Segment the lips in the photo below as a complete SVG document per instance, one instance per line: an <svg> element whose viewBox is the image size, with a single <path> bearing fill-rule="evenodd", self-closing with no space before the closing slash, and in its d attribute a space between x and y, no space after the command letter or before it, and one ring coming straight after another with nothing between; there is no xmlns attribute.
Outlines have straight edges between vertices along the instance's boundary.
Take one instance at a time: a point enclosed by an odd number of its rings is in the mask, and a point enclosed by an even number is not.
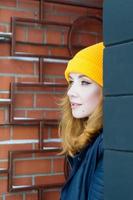
<svg viewBox="0 0 133 200"><path fill-rule="evenodd" d="M83 104L75 103L71 102L71 108L73 109L77 108Z"/></svg>

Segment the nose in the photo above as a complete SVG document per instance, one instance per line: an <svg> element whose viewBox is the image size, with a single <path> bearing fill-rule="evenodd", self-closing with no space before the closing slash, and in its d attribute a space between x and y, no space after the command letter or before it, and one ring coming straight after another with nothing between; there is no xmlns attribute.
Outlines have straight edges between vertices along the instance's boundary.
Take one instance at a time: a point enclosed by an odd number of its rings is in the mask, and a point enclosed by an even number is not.
<svg viewBox="0 0 133 200"><path fill-rule="evenodd" d="M67 92L68 97L72 97L77 96L77 89L75 88L77 88L75 84L73 83L70 87Z"/></svg>

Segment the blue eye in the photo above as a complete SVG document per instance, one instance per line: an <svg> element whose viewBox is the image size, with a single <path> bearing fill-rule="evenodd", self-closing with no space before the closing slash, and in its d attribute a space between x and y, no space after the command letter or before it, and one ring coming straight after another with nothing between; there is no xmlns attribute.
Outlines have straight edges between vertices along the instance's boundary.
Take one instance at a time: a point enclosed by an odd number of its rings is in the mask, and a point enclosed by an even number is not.
<svg viewBox="0 0 133 200"><path fill-rule="evenodd" d="M84 85L89 85L91 83L87 81L81 81L81 84Z"/></svg>

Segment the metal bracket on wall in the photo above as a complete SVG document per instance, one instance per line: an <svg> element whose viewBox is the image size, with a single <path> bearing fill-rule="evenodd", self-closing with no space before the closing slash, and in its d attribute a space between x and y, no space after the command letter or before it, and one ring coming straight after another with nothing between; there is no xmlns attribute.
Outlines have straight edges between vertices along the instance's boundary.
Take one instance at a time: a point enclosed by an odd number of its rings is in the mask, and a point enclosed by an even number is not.
<svg viewBox="0 0 133 200"><path fill-rule="evenodd" d="M0 174L7 174L8 173L8 169L4 168L0 168Z"/></svg>
<svg viewBox="0 0 133 200"><path fill-rule="evenodd" d="M100 16L86 15L78 18L73 22L69 30L68 39L68 45L70 52L71 55L75 55L78 51L86 47L87 46L91 45L102 40L102 18ZM77 41L76 39L76 44L74 44L73 39L74 37L77 38L83 37L84 39L84 36L87 32L88 40L87 42L86 40L86 45L81 43L80 45L77 45ZM96 32L92 26L92 24L95 24L95 27L101 27L101 31ZM95 38L95 41L93 38L93 42L91 41L89 41L89 36Z"/></svg>
<svg viewBox="0 0 133 200"><path fill-rule="evenodd" d="M5 107L5 106L9 108L11 105L11 99L7 98L9 99L1 98L0 99L0 107L3 106L1 107ZM5 124L1 123L0 123L0 126L7 125L4 123ZM0 170L1 172L1 168Z"/></svg>
<svg viewBox="0 0 133 200"><path fill-rule="evenodd" d="M44 121L39 121L31 125L33 126L37 126L38 128L38 149L42 151L48 149L49 147L47 144L47 142L48 140L44 140L44 137L45 131L42 129L47 128L55 128L53 129L57 128L58 131L58 129L59 121L57 120L42 120ZM57 149L60 147L60 142L62 141L56 141L56 139L53 145L53 141L54 141L53 139L49 139L50 148L51 146L54 150L54 148ZM6 168L0 168L0 174L9 174L10 172L9 167L8 169ZM10 125L18 125L17 126L21 125L21 122L19 125L18 121L16 124L15 122ZM10 123L8 124L2 124L5 125L9 125L11 124ZM22 125L26 125L28 124L24 124ZM8 162L9 164L9 159ZM52 146L51 144L52 142Z"/></svg>
<svg viewBox="0 0 133 200"><path fill-rule="evenodd" d="M57 155L60 151L62 149L58 148L50 148L52 149L38 150L30 150L14 151L10 151L8 155L9 155L9 163L8 184L8 188L9 192L17 192L29 190L35 190L44 192L43 191L43 190L52 188L59 188L63 186L64 182L64 181L62 182L58 181L58 178L53 184L47 183L47 182L43 184L25 185L14 185L14 169L15 163L14 165L14 160L25 155L26 156L30 154L34 154L35 158L39 155L40 156L41 154L41 158L43 156L45 156L46 159L46 157L51 155L52 156ZM42 195L38 194L38 200L42 200ZM63 176L62 178L64 179L64 175L61 176ZM40 197L41 195L41 199Z"/></svg>
<svg viewBox="0 0 133 200"><path fill-rule="evenodd" d="M72 39L75 32L78 36L78 32L82 35L80 32L84 32L84 28L85 30L88 26L88 35L89 37L89 32L94 35L96 35L92 37L96 37L95 41L92 42L95 43L99 41L96 41L101 40L102 36L102 29L100 33L98 31L96 34L95 30L89 30L91 21L95 21L95 22L99 27L99 23L102 28L102 18L99 16L92 16L86 15L88 16L83 16L78 18L71 24L52 22L50 22L42 20L35 20L23 18L12 17L12 34L11 51L11 55L14 56L38 57L42 57L54 59L63 59L68 60L75 54L75 50L77 51L76 52L84 47L88 46L88 42L86 45L79 44L73 44ZM35 29L39 28L41 25L41 28L51 27L55 27L58 28L58 31L62 29L63 27L67 28L67 44L55 44L44 42L39 43L34 41L30 42L28 40L26 41L17 41L16 34L16 29L17 25L21 25L25 26L29 25ZM43 53L39 53L39 55L35 47L40 47L40 48ZM24 47L20 51L16 48L18 44ZM100 38L98 39L97 38L97 33L100 36ZM32 48L30 47L32 44ZM42 37L44 37L43 34Z"/></svg>
<svg viewBox="0 0 133 200"><path fill-rule="evenodd" d="M39 82L43 82L41 83L45 82L45 76L44 78L45 74L45 71L44 73L46 65L44 64L48 63L52 63L53 65L58 63L59 64L67 64L68 60L66 59L55 59L49 58L51 59L46 58L48 59L44 58L39 58Z"/></svg>
<svg viewBox="0 0 133 200"><path fill-rule="evenodd" d="M46 147L47 149L46 142L47 144L46 139L44 142L44 133L43 129L45 128L49 128L49 126L52 130L52 128L56 128L58 133L58 129L59 121L57 120L43 120L45 121L40 121L39 130L39 148L40 150L44 150ZM59 141L53 139L49 139L50 142L53 142L54 140L54 145L51 145L51 147L59 147L61 142L61 140L57 140Z"/></svg>
<svg viewBox="0 0 133 200"><path fill-rule="evenodd" d="M58 27L58 30L62 28L63 27L67 28L69 32L69 30L71 26L71 24L61 23L53 22L49 22L37 20L22 18L12 17L12 36L11 51L11 55L14 56L18 56L35 57L41 57L59 59L69 59L71 58L70 51L68 45L47 43L45 42L41 43L37 42L38 43L33 42L25 41L27 42L21 41L16 41L16 27L18 24L23 25L29 25L34 27L34 28L50 26L51 27L55 26ZM40 54L30 51L16 51L16 47L17 43L21 43L21 45L32 45L39 46L43 47L43 52L45 52ZM60 52L57 54L56 53L51 55L49 52L50 50L55 49ZM63 55L62 50L66 51L65 52L65 55Z"/></svg>
<svg viewBox="0 0 133 200"><path fill-rule="evenodd" d="M17 89L17 88L21 87L25 88L25 89L30 87L31 88L37 87L42 88L48 89L48 88L53 90L54 92L56 87L57 90L61 89L63 95L64 93L66 88L66 84L58 83L45 82L43 83L11 83L11 89L10 93L11 97L10 112L10 118L9 120L11 124L24 124L22 125L26 124L29 125L34 124L38 124L38 122L45 120L47 120L47 118L28 118L24 117L20 118L15 117L15 106L16 102L15 97L15 93ZM54 93L53 96L54 98Z"/></svg>
<svg viewBox="0 0 133 200"><path fill-rule="evenodd" d="M10 105L11 103L11 99L8 99L0 98L0 105Z"/></svg>
<svg viewBox="0 0 133 200"><path fill-rule="evenodd" d="M13 33L10 33L0 32L0 42L7 42L11 40L12 34Z"/></svg>

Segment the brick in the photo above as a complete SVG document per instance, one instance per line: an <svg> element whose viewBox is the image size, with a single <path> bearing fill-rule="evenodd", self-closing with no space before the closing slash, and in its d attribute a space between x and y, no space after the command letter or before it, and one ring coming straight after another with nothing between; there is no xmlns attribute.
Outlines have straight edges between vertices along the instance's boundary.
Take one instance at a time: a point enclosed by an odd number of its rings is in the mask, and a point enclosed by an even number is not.
<svg viewBox="0 0 133 200"><path fill-rule="evenodd" d="M38 87L40 86L36 87L36 90L35 90L39 95L39 92L42 93L44 92L45 94L45 92L49 94L49 93L53 93L53 87L52 86L48 86L44 85L46 86L42 85L43 86Z"/></svg>
<svg viewBox="0 0 133 200"><path fill-rule="evenodd" d="M26 185L31 186L32 184L32 178L30 177L27 177L23 178L14 178L13 181L13 185L17 186Z"/></svg>
<svg viewBox="0 0 133 200"><path fill-rule="evenodd" d="M16 33L15 37L15 40L18 41L26 41L26 29L24 25L17 25L15 28L15 33L16 31L15 35Z"/></svg>
<svg viewBox="0 0 133 200"><path fill-rule="evenodd" d="M15 97L15 107L24 107L25 108L29 107L33 107L33 95L31 94L16 94ZM25 97L27 98L24 98Z"/></svg>
<svg viewBox="0 0 133 200"><path fill-rule="evenodd" d="M2 56L10 56L10 44L4 43L0 43L0 49L2 49L1 53L0 54Z"/></svg>
<svg viewBox="0 0 133 200"><path fill-rule="evenodd" d="M1 63L0 68L0 73L18 74L22 74L20 75L27 74L34 74L34 67L33 62L23 61L8 59L1 59L0 62Z"/></svg>
<svg viewBox="0 0 133 200"><path fill-rule="evenodd" d="M78 21L79 23L80 24L76 23L78 24L75 23L75 27L78 29L79 26L80 28L81 33L83 31L95 33L102 33L102 21L92 18L87 17L85 18L84 18Z"/></svg>
<svg viewBox="0 0 133 200"><path fill-rule="evenodd" d="M13 115L14 113L13 117L26 117L26 112L27 111L23 110L19 109L21 110L14 110L14 112Z"/></svg>
<svg viewBox="0 0 133 200"><path fill-rule="evenodd" d="M20 45L22 44L17 44L16 46L16 50L14 51L18 52L22 52L23 54L27 53L25 54L31 54L29 55L33 54L34 56L37 55L35 56L42 55L49 55L49 50L47 46L37 45L35 46L27 44Z"/></svg>
<svg viewBox="0 0 133 200"><path fill-rule="evenodd" d="M10 83L15 81L14 77L6 76L0 76L0 80L2 84L0 84L0 90L9 90L10 86Z"/></svg>
<svg viewBox="0 0 133 200"><path fill-rule="evenodd" d="M7 29L6 25L0 25L0 32L6 32L7 30Z"/></svg>
<svg viewBox="0 0 133 200"><path fill-rule="evenodd" d="M58 100L60 97L60 95L54 95L50 94L52 95L48 94L37 94L36 97L36 103L37 107L53 108L57 108L57 104L56 104Z"/></svg>
<svg viewBox="0 0 133 200"><path fill-rule="evenodd" d="M11 20L12 15L13 16L17 17L21 17L25 16L25 18L29 18L38 19L38 17L39 17L37 12L35 15L34 11L28 11L30 12L13 9L15 10L1 9L0 16L0 18L2 23L5 22L9 22L10 24Z"/></svg>
<svg viewBox="0 0 133 200"><path fill-rule="evenodd" d="M51 135L50 133L51 138L58 138L59 136L58 129L57 128L53 130L52 128Z"/></svg>
<svg viewBox="0 0 133 200"><path fill-rule="evenodd" d="M5 120L5 111L4 110L0 110L0 124L4 124Z"/></svg>
<svg viewBox="0 0 133 200"><path fill-rule="evenodd" d="M19 150L21 151L19 154L16 154L15 152L14 157L14 161L15 163L15 158L17 158L22 159L20 158L24 159L23 158L27 159L28 157L28 160L32 158L30 157L34 154L32 153L27 153L23 152L25 153L22 152L23 150L22 148L22 151L21 150L21 149ZM23 149L26 150L27 150L29 149ZM31 148L30 150L32 150ZM25 145L25 144L24 143L24 145Z"/></svg>
<svg viewBox="0 0 133 200"><path fill-rule="evenodd" d="M8 194L10 195L6 196L5 200L23 200L23 198L22 194Z"/></svg>
<svg viewBox="0 0 133 200"><path fill-rule="evenodd" d="M26 193L26 200L38 200L38 196L37 192L35 193Z"/></svg>
<svg viewBox="0 0 133 200"><path fill-rule="evenodd" d="M44 2L43 7L45 12L43 12L46 13L46 12L49 13L53 13L54 11L54 3L50 3Z"/></svg>
<svg viewBox="0 0 133 200"><path fill-rule="evenodd" d="M0 127L0 141L7 140L11 139L10 138L10 128L8 127Z"/></svg>
<svg viewBox="0 0 133 200"><path fill-rule="evenodd" d="M43 119L44 117L44 111L40 110L33 110L31 111L27 111L27 117L33 117L31 118L41 119L39 118Z"/></svg>
<svg viewBox="0 0 133 200"><path fill-rule="evenodd" d="M54 168L53 171L59 173L57 172L62 172L63 174L64 170L64 158L59 158L57 159L53 159L53 164Z"/></svg>
<svg viewBox="0 0 133 200"><path fill-rule="evenodd" d="M66 48L56 47L58 48L51 48L50 50L50 54L53 56L66 57L70 56L69 53L68 49Z"/></svg>
<svg viewBox="0 0 133 200"><path fill-rule="evenodd" d="M47 21L58 22L67 23L71 23L71 17L69 16L64 16L52 15L54 14L51 15L50 13L46 13L45 12L44 17L46 21L49 20Z"/></svg>
<svg viewBox="0 0 133 200"><path fill-rule="evenodd" d="M63 184L65 180L63 175L53 175L51 176L39 176L35 178L35 183L39 185L44 184L44 185L51 184L52 185L53 184L57 184L62 183Z"/></svg>
<svg viewBox="0 0 133 200"><path fill-rule="evenodd" d="M43 145L45 147L56 147L61 148L61 143L57 142L44 142Z"/></svg>
<svg viewBox="0 0 133 200"><path fill-rule="evenodd" d="M100 34L100 36L98 33L97 37L97 41L100 41L98 42L103 41L103 35Z"/></svg>
<svg viewBox="0 0 133 200"><path fill-rule="evenodd" d="M0 2L0 6L5 6L11 8L12 6L12 8L16 7L16 0L5 0L7 1L2 1Z"/></svg>
<svg viewBox="0 0 133 200"><path fill-rule="evenodd" d="M34 160L30 160L30 157L29 160L15 161L15 175L30 175L35 174L46 173L50 173L51 171L51 161L48 159L49 160L45 159L40 159Z"/></svg>
<svg viewBox="0 0 133 200"><path fill-rule="evenodd" d="M54 198L54 200L59 200L60 196L60 191L56 190L58 191L53 191L49 190L51 191L45 191L43 194L43 199L49 200L53 200L53 196Z"/></svg>
<svg viewBox="0 0 133 200"><path fill-rule="evenodd" d="M58 155L58 152L56 151L51 151L53 152L47 151L46 151L39 153L35 153L35 157L39 158L38 157L52 158Z"/></svg>
<svg viewBox="0 0 133 200"><path fill-rule="evenodd" d="M8 151L17 150L27 150L25 149L30 150L32 149L32 144L3 144L5 145L0 145L0 159L7 159L8 155Z"/></svg>
<svg viewBox="0 0 133 200"><path fill-rule="evenodd" d="M39 78L37 77L17 77L17 82L38 82L39 80Z"/></svg>
<svg viewBox="0 0 133 200"><path fill-rule="evenodd" d="M73 26L73 30L71 34L71 42L72 42L71 46L74 48L73 46L76 45L88 46L90 45L98 42L97 35L102 35L102 25L101 21L100 21L93 19L85 18L87 19L81 19L81 22L80 20ZM101 37L98 38L101 39Z"/></svg>
<svg viewBox="0 0 133 200"><path fill-rule="evenodd" d="M58 111L54 111L50 110L52 111L45 111L45 113L44 117L47 119L55 119L59 120L60 118L60 113Z"/></svg>
<svg viewBox="0 0 133 200"><path fill-rule="evenodd" d="M28 85L27 86L25 85L25 86L20 86L18 87L18 91L20 91L24 93L25 92L28 93L28 94L32 92L32 93L37 93L38 92L38 93L44 91L44 88L47 88L45 89L45 93L47 90L46 89L49 89L48 91L51 89L49 86L48 87L44 87L44 85L41 86L33 86L33 85L29 86ZM28 93L28 92L30 92ZM50 88L50 89L49 88Z"/></svg>
<svg viewBox="0 0 133 200"><path fill-rule="evenodd" d="M3 161L5 162L1 161L0 162L0 168L8 169L8 161Z"/></svg>
<svg viewBox="0 0 133 200"><path fill-rule="evenodd" d="M62 36L63 44L67 45L68 43L68 33L69 29L67 30L63 30L62 32Z"/></svg>
<svg viewBox="0 0 133 200"><path fill-rule="evenodd" d="M68 85L67 81L65 80L64 75L63 77L57 78L56 77L54 81L57 83L60 83ZM57 90L58 90L58 89L57 88Z"/></svg>
<svg viewBox="0 0 133 200"><path fill-rule="evenodd" d="M46 32L46 42L52 44L61 44L62 43L61 39L62 41L61 28L59 27L56 28L61 31L59 32L60 31L56 31L50 30L52 31L48 30ZM56 37L56 41L55 39Z"/></svg>
<svg viewBox="0 0 133 200"><path fill-rule="evenodd" d="M83 15L87 15L88 13L88 9L84 7L80 7L67 5L62 5L54 4L53 10L54 8L54 13L66 16L66 15L70 16L71 15L80 15L78 16Z"/></svg>
<svg viewBox="0 0 133 200"><path fill-rule="evenodd" d="M94 16L101 17L102 15L102 10L98 9L100 10L94 9L88 9L87 14L86 15L89 16ZM71 23L72 23L80 17L84 17L85 15L84 13L80 14L71 15Z"/></svg>
<svg viewBox="0 0 133 200"><path fill-rule="evenodd" d="M25 9L33 10L37 12L39 12L39 1L37 0L32 0L28 1L30 0L26 1L28 0L22 0L24 1L19 0L18 3L18 8Z"/></svg>
<svg viewBox="0 0 133 200"><path fill-rule="evenodd" d="M42 45L44 36L44 30L42 29L43 30L39 29L31 28L28 30L28 42L31 42L35 44L35 43L38 44L36 43L41 43Z"/></svg>
<svg viewBox="0 0 133 200"><path fill-rule="evenodd" d="M7 193L7 178L3 177L5 178L0 179L0 187L1 185L0 190L0 195L3 193Z"/></svg>
<svg viewBox="0 0 133 200"><path fill-rule="evenodd" d="M64 77L64 73L66 66L66 64L56 63L45 63L43 64L44 68L43 66L43 71L44 75L55 75L53 76L59 75L63 75Z"/></svg>
<svg viewBox="0 0 133 200"><path fill-rule="evenodd" d="M43 127L42 131L43 137L43 139L48 139L49 137L49 128L47 127Z"/></svg>
<svg viewBox="0 0 133 200"><path fill-rule="evenodd" d="M50 137L53 138L58 138L59 137L58 128L59 127L57 127L52 128L51 126L50 133ZM58 125L57 124L57 126L58 126Z"/></svg>
<svg viewBox="0 0 133 200"><path fill-rule="evenodd" d="M57 107L61 108L57 105L60 103L60 99L62 98L65 93L67 89L67 85L65 82L65 79L64 81L64 85L65 83L66 84L66 85L62 87L56 87L58 88L54 87L54 91L56 91L56 92L59 96L57 98L57 103L56 101ZM58 78L59 83L63 83L59 81L60 80L62 80L60 76L60 78L59 80ZM63 76L62 77L63 79Z"/></svg>
<svg viewBox="0 0 133 200"><path fill-rule="evenodd" d="M39 133L38 129L38 126L27 126L29 127L25 126L14 126L13 129L13 134L12 138L15 139L38 139L38 131Z"/></svg>
<svg viewBox="0 0 133 200"><path fill-rule="evenodd" d="M92 35L88 33L83 33L79 35L78 34L78 38L79 44L81 44L86 47L94 44L97 43L97 37L94 35Z"/></svg>

